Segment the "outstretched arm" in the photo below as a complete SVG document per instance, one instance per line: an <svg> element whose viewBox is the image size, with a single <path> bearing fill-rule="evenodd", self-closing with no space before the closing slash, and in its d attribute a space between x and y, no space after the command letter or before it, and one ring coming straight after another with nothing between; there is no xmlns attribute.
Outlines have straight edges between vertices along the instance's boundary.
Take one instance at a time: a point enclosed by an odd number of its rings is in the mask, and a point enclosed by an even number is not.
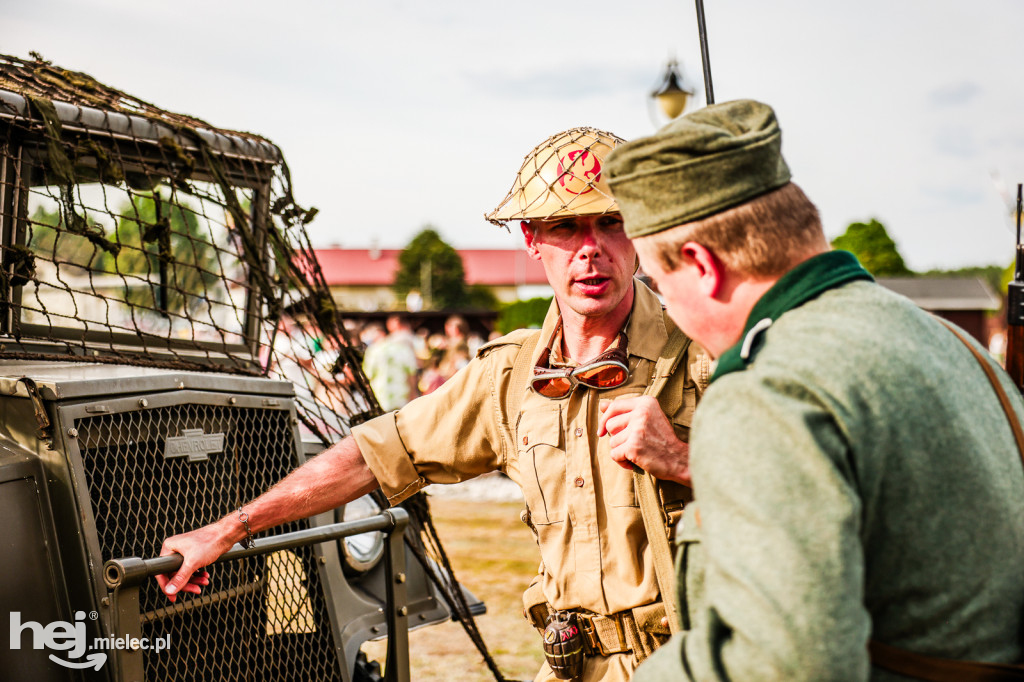
<svg viewBox="0 0 1024 682"><path fill-rule="evenodd" d="M355 441L349 436L295 470L268 491L242 508L248 515L249 527L253 533L331 510L378 488L378 482L368 467ZM157 582L172 602L181 591L198 594L208 582L208 574L194 575L197 569L211 564L235 544L246 537L246 531L235 511L213 524L165 539L160 556L178 553L184 557L182 565L174 575L157 576Z"/></svg>

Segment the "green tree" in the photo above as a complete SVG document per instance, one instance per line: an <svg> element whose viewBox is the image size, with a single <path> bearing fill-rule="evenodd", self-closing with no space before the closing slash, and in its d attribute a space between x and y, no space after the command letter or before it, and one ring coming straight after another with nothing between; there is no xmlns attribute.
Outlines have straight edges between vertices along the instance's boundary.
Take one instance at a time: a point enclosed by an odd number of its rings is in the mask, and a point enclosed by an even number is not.
<svg viewBox="0 0 1024 682"><path fill-rule="evenodd" d="M831 243L834 248L850 251L858 258L863 266L875 276L889 277L896 276L908 276L914 273L906 267L902 257L899 253L895 243L888 234L883 224L873 218L869 223L856 222L849 225L845 233L835 238Z"/></svg>
<svg viewBox="0 0 1024 682"><path fill-rule="evenodd" d="M99 256L100 250L94 248L85 237L71 233L65 229L60 210L48 210L42 206L37 206L30 217L28 232L28 247L36 254L47 260L64 260L82 267L89 267Z"/></svg>
<svg viewBox="0 0 1024 682"><path fill-rule="evenodd" d="M539 297L507 304L502 308L496 321L496 330L503 334L522 328L540 328L552 301L551 297Z"/></svg>
<svg viewBox="0 0 1024 682"><path fill-rule="evenodd" d="M200 219L196 212L186 205L172 203L156 192L151 196L134 196L119 209L114 239L121 246L116 256L104 253L96 268L108 272L117 272L128 277L129 284L125 293L128 302L146 309L185 313L191 316L206 307L210 299L220 299L223 253L219 254L210 230L212 224Z"/></svg>
<svg viewBox="0 0 1024 682"><path fill-rule="evenodd" d="M496 310L501 307L501 303L489 286L481 284L469 285L467 291L467 305L471 308L491 310Z"/></svg>
<svg viewBox="0 0 1024 682"><path fill-rule="evenodd" d="M454 248L442 240L433 226L427 225L411 241L398 257L399 268L396 274L393 289L401 301L412 290L419 291L429 309L465 308L470 302L462 259Z"/></svg>

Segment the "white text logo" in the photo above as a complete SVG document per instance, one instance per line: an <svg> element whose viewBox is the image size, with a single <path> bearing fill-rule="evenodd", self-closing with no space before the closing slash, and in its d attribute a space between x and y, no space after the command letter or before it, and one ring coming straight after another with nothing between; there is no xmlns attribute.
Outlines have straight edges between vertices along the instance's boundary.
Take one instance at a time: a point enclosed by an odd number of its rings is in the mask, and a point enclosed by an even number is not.
<svg viewBox="0 0 1024 682"><path fill-rule="evenodd" d="M87 656L83 657L87 652L86 614L82 611L77 611L74 622L56 621L45 626L38 622L32 621L21 622L21 612L10 612L10 650L21 650L23 634L29 633L32 649L48 649L66 653L69 659L83 659L81 660L67 660L52 654L48 655L50 660L65 667L78 669L91 668L100 669L107 660L107 654L103 650L152 650L157 652L169 649L170 643L170 635L154 638L119 637L114 635L95 638ZM99 616L93 611L89 616L93 621Z"/></svg>

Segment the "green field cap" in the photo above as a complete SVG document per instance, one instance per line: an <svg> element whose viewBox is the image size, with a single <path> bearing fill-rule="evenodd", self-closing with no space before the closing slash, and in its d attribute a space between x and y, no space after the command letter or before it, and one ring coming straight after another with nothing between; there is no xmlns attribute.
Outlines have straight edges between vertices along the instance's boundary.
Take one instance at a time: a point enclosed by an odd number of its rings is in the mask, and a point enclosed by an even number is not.
<svg viewBox="0 0 1024 682"><path fill-rule="evenodd" d="M631 141L617 147L608 157L606 163L609 184L623 216L626 233L632 238L648 235L720 212L785 185L790 179L790 172L781 154L781 132L772 109L767 105L751 100L738 100L709 106L674 120L652 136Z"/></svg>

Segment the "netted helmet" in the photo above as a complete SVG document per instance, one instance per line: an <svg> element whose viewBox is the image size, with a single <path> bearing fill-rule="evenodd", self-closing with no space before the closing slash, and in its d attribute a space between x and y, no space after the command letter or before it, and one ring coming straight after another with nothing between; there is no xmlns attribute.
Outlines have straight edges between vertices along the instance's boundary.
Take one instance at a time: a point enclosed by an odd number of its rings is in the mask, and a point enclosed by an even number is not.
<svg viewBox="0 0 1024 682"><path fill-rule="evenodd" d="M610 133L587 127L578 127L554 135L536 147L526 156L511 190L495 210L485 216L489 222L501 226L512 220L528 220L613 213L618 211L618 207L609 189L603 173L604 162L609 152L625 140Z"/></svg>

